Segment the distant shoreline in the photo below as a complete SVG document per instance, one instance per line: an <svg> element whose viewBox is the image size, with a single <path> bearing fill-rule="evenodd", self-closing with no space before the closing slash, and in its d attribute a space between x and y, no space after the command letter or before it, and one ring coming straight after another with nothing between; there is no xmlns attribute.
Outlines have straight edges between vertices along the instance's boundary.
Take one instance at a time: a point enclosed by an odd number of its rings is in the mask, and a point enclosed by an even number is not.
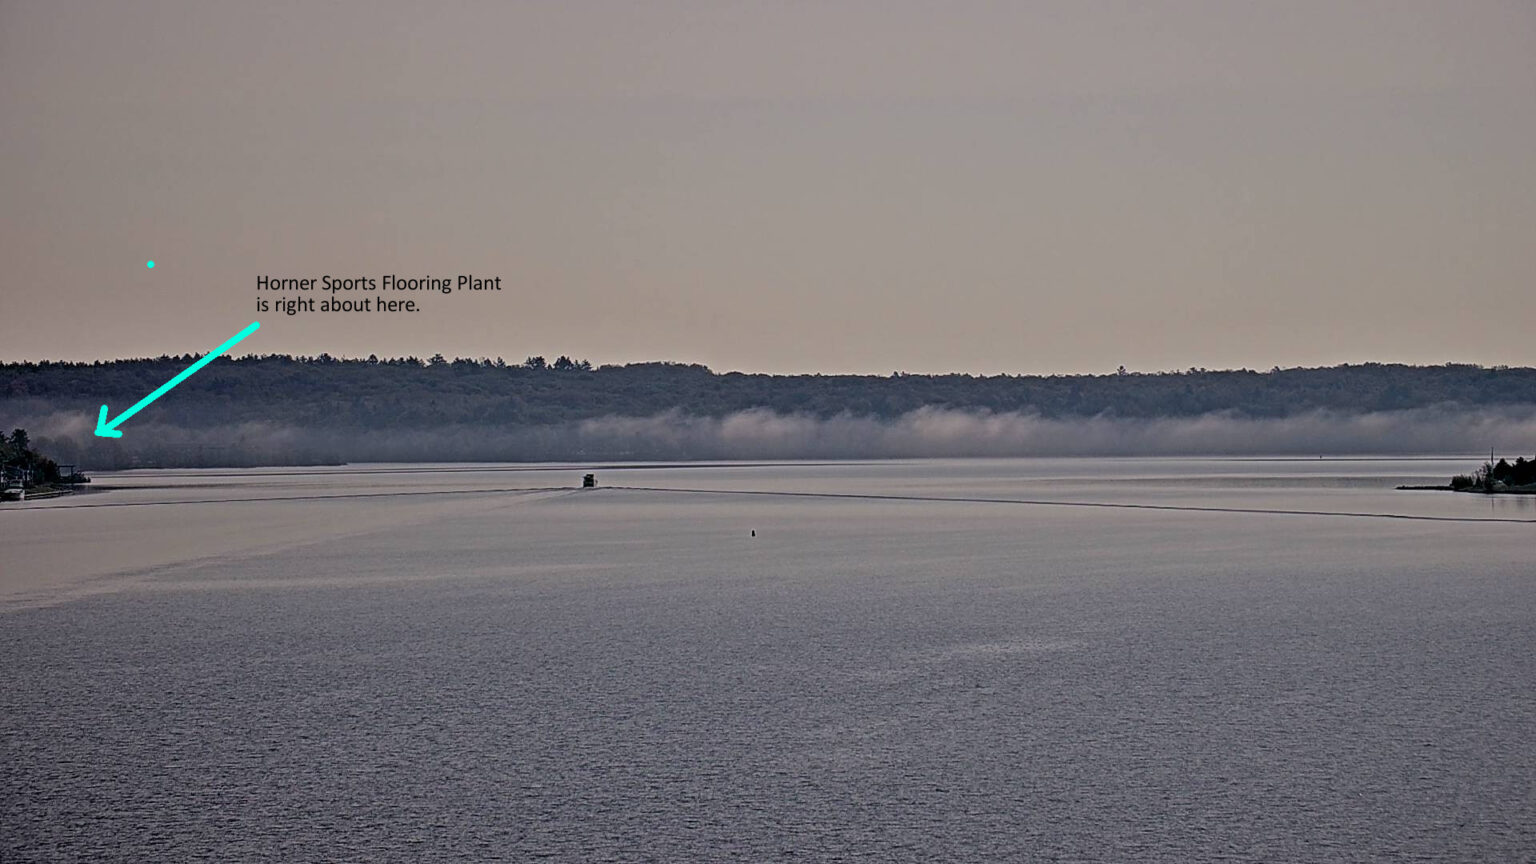
<svg viewBox="0 0 1536 864"><path fill-rule="evenodd" d="M220 357L125 426L123 439L95 437L89 410L183 372L191 356L91 363L0 363L0 413L8 427L27 428L54 460L104 471L151 465L172 467L422 461L619 461L1193 455L1288 456L1433 453L1536 441L1536 369L1368 364L1322 368L1083 375L997 374L780 375L716 372L697 364L645 363L588 368L579 362L448 359L340 360L330 357Z"/></svg>
<svg viewBox="0 0 1536 864"><path fill-rule="evenodd" d="M62 488L47 486L38 486L27 490L25 499L18 501L0 500L0 503L24 503L39 500L45 500L66 495L73 494L79 490L68 488Z"/></svg>
<svg viewBox="0 0 1536 864"><path fill-rule="evenodd" d="M1478 488L1466 488L1458 489L1448 485L1402 485L1394 488L1399 491L1442 491L1457 492L1491 496L1504 495L1536 495L1536 488L1517 488L1497 490L1486 490Z"/></svg>

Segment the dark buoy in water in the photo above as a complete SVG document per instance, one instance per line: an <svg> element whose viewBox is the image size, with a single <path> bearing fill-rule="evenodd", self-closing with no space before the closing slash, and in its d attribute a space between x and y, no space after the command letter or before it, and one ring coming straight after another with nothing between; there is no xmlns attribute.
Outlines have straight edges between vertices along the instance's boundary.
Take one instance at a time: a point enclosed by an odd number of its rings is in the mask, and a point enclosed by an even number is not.
<svg viewBox="0 0 1536 864"><path fill-rule="evenodd" d="M751 536L754 537L756 536L756 533L754 528L751 532Z"/></svg>

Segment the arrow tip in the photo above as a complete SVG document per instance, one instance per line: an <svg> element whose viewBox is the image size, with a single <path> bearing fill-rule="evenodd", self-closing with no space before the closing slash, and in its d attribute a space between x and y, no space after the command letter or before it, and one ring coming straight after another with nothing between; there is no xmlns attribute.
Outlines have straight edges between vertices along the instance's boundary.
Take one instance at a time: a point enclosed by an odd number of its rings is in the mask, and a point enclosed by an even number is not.
<svg viewBox="0 0 1536 864"><path fill-rule="evenodd" d="M108 406L104 404L101 407L95 432L96 436L111 438L121 438L123 433L111 427L107 423Z"/></svg>

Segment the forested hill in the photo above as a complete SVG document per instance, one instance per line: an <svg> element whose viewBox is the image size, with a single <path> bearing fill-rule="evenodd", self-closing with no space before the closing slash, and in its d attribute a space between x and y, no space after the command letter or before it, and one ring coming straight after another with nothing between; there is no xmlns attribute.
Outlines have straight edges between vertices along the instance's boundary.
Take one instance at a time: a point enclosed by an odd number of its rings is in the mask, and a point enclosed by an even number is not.
<svg viewBox="0 0 1536 864"><path fill-rule="evenodd" d="M1069 454L1485 452L1488 446L1536 447L1536 368L1424 367L1373 364L1305 369L1057 376L719 374L697 365L654 363L594 368L566 359L515 364L462 360L345 360L275 356L219 359L131 419L117 440L92 436L98 406L120 412L195 361L187 356L97 363L0 364L0 428L26 428L58 459L91 467L237 465L380 461L475 461L1061 455Z"/></svg>
<svg viewBox="0 0 1536 864"><path fill-rule="evenodd" d="M648 363L592 368L565 360L508 365L490 361L347 360L269 356L217 360L146 410L139 417L187 426L255 421L323 426L423 428L451 424L549 425L605 416L647 417L671 411L713 418L753 408L825 418L846 414L890 419L924 407L1038 414L1044 417L1083 417L1107 414L1131 418L1175 417L1230 411L1249 417L1282 417L1322 409L1344 412L1390 411L1447 404L1473 406L1536 405L1536 369L1453 365L1423 367L1377 364L1291 369L1054 376L891 375L887 376L714 373L700 365ZM90 413L102 403L124 408L185 368L196 357L187 356L91 363L0 363L0 410L33 414L46 409Z"/></svg>

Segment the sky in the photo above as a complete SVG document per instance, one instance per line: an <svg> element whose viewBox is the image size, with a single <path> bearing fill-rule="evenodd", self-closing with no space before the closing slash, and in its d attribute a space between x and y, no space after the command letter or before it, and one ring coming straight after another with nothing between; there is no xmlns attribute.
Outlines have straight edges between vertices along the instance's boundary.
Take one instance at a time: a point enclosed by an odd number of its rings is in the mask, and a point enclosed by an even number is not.
<svg viewBox="0 0 1536 864"><path fill-rule="evenodd" d="M1040 373L1326 365L1351 361L1536 365L1536 2L1510 2L808 2L93 2L0 2L0 360L91 359L202 353L257 319L264 326L236 352L589 358L595 364L669 359L740 371ZM384 276L501 276L501 292L418 295L419 313L258 313L256 277Z"/></svg>

